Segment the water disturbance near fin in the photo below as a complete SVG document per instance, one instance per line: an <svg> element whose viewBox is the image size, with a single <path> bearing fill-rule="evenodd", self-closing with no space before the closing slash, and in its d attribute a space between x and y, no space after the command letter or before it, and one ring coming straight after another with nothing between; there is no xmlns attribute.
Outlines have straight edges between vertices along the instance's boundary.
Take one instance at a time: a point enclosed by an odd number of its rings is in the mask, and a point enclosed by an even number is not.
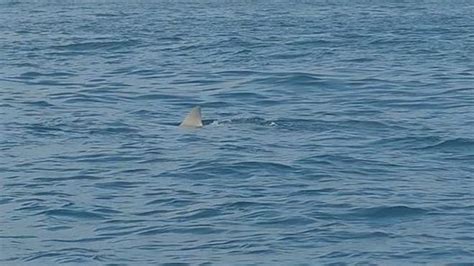
<svg viewBox="0 0 474 266"><path fill-rule="evenodd" d="M195 127L193 128L203 127L202 119L201 114L201 108L198 106L197 106L193 108L180 125L180 127Z"/></svg>

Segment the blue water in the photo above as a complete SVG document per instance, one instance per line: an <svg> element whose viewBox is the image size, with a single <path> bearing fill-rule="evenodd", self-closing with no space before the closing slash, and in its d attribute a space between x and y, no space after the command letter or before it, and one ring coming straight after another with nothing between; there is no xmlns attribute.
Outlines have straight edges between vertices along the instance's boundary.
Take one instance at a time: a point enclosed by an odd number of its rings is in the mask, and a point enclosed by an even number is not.
<svg viewBox="0 0 474 266"><path fill-rule="evenodd" d="M53 265L63 263L78 265L149 265L181 263L195 265L277 265L364 264L401 265L407 264L472 265L474 257L474 1L190 1L0 1L0 265ZM184 129L177 126L192 106L201 105L206 126L201 129Z"/></svg>

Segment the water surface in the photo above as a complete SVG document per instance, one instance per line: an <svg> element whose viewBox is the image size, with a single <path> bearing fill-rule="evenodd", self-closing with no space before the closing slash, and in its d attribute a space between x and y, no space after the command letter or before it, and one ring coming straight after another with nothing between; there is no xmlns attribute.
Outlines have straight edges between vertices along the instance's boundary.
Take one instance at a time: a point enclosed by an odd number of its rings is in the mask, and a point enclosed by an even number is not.
<svg viewBox="0 0 474 266"><path fill-rule="evenodd" d="M1 265L106 264L151 265L182 262L194 265L289 265L345 263L352 264L458 264L474 262L474 19L473 1L386 1L0 1L0 261ZM207 126L198 130L185 130L176 126L194 105L201 105Z"/></svg>

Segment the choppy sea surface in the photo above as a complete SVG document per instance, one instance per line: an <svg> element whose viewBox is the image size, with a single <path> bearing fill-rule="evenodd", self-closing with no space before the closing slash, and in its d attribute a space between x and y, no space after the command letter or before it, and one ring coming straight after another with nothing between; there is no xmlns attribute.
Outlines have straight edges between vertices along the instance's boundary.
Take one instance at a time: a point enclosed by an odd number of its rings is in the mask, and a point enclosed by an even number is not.
<svg viewBox="0 0 474 266"><path fill-rule="evenodd" d="M180 1L0 1L0 265L52 265L64 263L78 265L259 265L382 264L474 265L474 1ZM184 129L177 126L194 105L202 106L205 126L200 129Z"/></svg>

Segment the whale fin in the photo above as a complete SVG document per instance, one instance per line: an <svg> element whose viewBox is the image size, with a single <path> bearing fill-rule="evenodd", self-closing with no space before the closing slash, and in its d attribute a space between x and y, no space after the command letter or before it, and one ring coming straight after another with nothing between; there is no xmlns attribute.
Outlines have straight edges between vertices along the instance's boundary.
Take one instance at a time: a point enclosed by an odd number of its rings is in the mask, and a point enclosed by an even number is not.
<svg viewBox="0 0 474 266"><path fill-rule="evenodd" d="M201 114L201 108L198 106L197 106L193 108L180 125L180 127L203 127L202 119Z"/></svg>

